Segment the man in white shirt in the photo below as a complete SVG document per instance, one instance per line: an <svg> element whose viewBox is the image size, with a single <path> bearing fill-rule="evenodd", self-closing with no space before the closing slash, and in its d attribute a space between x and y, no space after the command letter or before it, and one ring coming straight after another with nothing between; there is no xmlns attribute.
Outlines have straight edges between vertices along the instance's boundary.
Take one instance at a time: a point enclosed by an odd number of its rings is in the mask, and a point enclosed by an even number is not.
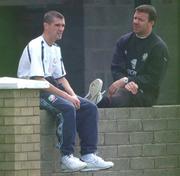
<svg viewBox="0 0 180 176"><path fill-rule="evenodd" d="M71 87L68 81L65 77L66 73L63 62L60 47L54 42L62 38L65 26L65 19L63 15L56 11L49 11L44 16L43 26L44 28L42 35L30 41L29 43L25 48L20 59L18 70L18 77L39 80L46 80L50 82L50 87L40 92L40 105L42 109L45 109L57 117L57 137L62 155L61 160L61 166L64 171L88 171L106 169L113 167L113 163L109 161L105 161L94 153L97 149L98 117L97 106L86 99L77 96ZM81 152L81 160L73 156L76 132L78 133L80 140Z"/></svg>

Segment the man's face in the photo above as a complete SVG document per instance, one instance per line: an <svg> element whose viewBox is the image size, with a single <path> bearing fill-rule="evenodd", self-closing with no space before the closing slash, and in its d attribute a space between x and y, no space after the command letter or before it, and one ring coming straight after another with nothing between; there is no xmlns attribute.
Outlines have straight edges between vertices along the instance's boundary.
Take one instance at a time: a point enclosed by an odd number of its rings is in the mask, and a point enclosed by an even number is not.
<svg viewBox="0 0 180 176"><path fill-rule="evenodd" d="M133 21L133 31L139 36L143 36L141 37L145 36L151 32L152 28L152 27L154 23L153 21L149 21L149 14L143 12L139 12L137 10L134 14Z"/></svg>
<svg viewBox="0 0 180 176"><path fill-rule="evenodd" d="M65 20L63 19L58 18L54 18L52 23L48 24L46 24L46 31L47 31L50 38L53 42L54 42L61 39L62 37L63 31L64 33L65 25Z"/></svg>

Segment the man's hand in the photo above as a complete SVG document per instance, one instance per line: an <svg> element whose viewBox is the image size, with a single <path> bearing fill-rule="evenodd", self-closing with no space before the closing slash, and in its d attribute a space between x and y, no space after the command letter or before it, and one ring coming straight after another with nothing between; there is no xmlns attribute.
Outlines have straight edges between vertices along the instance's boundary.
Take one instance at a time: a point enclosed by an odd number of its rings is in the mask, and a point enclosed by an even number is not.
<svg viewBox="0 0 180 176"><path fill-rule="evenodd" d="M135 95L136 93L137 95L138 89L138 85L134 82L132 81L130 82L125 85L125 89L126 89L131 92L131 93Z"/></svg>
<svg viewBox="0 0 180 176"><path fill-rule="evenodd" d="M66 94L65 99L66 99L73 103L76 109L80 109L80 101L71 87L68 81L65 77L58 79L58 82L62 84L63 84L64 88L65 88Z"/></svg>
<svg viewBox="0 0 180 176"><path fill-rule="evenodd" d="M73 103L76 109L80 109L80 101L76 95L72 95L74 96L69 96L67 99Z"/></svg>
<svg viewBox="0 0 180 176"><path fill-rule="evenodd" d="M124 80L125 76L124 78L122 78L112 83L110 87L109 88L109 93L108 91L109 96L112 96L119 88L123 88L125 85L126 84Z"/></svg>

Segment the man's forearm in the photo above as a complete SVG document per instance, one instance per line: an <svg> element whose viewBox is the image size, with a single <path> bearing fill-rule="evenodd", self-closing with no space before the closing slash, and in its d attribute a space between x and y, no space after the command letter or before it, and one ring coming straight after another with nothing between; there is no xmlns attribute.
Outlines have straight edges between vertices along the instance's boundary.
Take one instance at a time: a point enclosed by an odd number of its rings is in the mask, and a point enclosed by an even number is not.
<svg viewBox="0 0 180 176"><path fill-rule="evenodd" d="M66 78L62 78L57 81L62 84L64 85L62 86L66 89L65 90L69 95L74 96L76 95L72 88L71 87L67 79Z"/></svg>
<svg viewBox="0 0 180 176"><path fill-rule="evenodd" d="M43 89L43 90L53 94L55 94L62 97L66 99L68 99L70 95L66 92L62 90L59 89L50 83L49 82L50 87L45 89ZM48 81L43 77L36 77L33 79L37 80Z"/></svg>

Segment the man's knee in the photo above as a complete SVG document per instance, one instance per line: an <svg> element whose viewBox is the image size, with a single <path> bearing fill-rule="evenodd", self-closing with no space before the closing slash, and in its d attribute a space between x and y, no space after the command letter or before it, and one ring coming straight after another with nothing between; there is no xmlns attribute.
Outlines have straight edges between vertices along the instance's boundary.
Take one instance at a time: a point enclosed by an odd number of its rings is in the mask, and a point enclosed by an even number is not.
<svg viewBox="0 0 180 176"><path fill-rule="evenodd" d="M73 103L69 103L64 106L64 110L67 111L75 112L76 110L75 105L74 107Z"/></svg>
<svg viewBox="0 0 180 176"><path fill-rule="evenodd" d="M116 94L113 95L110 99L110 107L129 107L131 103L131 97L133 96L132 93L127 90L123 88L119 89L116 93Z"/></svg>
<svg viewBox="0 0 180 176"><path fill-rule="evenodd" d="M97 109L97 105L91 102L88 102L88 109L91 111L95 111L96 113Z"/></svg>

